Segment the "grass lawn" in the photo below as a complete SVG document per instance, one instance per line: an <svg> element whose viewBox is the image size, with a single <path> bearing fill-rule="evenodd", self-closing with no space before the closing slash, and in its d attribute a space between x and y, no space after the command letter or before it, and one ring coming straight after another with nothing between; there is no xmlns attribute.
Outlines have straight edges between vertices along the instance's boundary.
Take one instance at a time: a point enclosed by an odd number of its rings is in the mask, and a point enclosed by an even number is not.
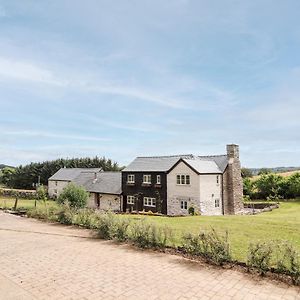
<svg viewBox="0 0 300 300"><path fill-rule="evenodd" d="M218 232L223 233L227 230L229 234L229 237L232 253L235 259L242 261L246 261L246 254L249 243L254 241L283 240L288 240L297 248L300 254L300 201L296 202L284 202L280 204L280 208L276 209L271 212L267 212L256 215L232 216L201 216L179 217L167 217L143 216L131 215L130 217L135 219L140 218L145 218L155 223L168 226L174 230L175 234L175 243L179 244L183 232L199 233L200 229L206 230L212 227Z"/></svg>
<svg viewBox="0 0 300 300"><path fill-rule="evenodd" d="M0 208L13 208L15 203L15 198L5 197L1 197L0 200ZM18 202L17 208L29 208L34 207L35 203L35 200L21 199L19 199ZM51 200L47 201L46 200L48 206L53 206L57 205L55 201L49 201ZM42 201L37 201L37 206L44 206L44 202Z"/></svg>

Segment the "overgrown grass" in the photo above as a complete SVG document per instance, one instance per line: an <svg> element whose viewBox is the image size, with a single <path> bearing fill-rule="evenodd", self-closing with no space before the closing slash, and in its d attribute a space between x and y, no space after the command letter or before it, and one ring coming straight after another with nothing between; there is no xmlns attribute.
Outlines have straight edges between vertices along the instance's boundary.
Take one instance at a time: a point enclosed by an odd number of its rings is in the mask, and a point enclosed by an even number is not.
<svg viewBox="0 0 300 300"><path fill-rule="evenodd" d="M142 218L146 218L159 225L166 225L171 228L174 234L174 241L177 246L181 244L182 233L187 233L198 234L200 230L208 231L214 228L219 233L225 235L227 230L230 237L228 237L231 249L232 258L246 263L247 259L247 253L248 247L251 242L279 240L284 240L289 241L300 253L300 200L293 202L282 202L279 209L276 209L271 212L267 212L256 215L232 216L199 216L177 217L162 217L130 215L130 218L137 221Z"/></svg>

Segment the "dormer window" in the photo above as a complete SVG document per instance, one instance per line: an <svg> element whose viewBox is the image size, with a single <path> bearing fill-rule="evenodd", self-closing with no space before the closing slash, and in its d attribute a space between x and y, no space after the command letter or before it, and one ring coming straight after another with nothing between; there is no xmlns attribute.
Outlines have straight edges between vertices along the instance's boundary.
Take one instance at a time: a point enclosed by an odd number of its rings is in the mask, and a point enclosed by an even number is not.
<svg viewBox="0 0 300 300"><path fill-rule="evenodd" d="M135 183L135 175L133 174L128 174L127 177L127 183Z"/></svg>
<svg viewBox="0 0 300 300"><path fill-rule="evenodd" d="M146 184L151 184L151 175L143 175L143 183Z"/></svg>

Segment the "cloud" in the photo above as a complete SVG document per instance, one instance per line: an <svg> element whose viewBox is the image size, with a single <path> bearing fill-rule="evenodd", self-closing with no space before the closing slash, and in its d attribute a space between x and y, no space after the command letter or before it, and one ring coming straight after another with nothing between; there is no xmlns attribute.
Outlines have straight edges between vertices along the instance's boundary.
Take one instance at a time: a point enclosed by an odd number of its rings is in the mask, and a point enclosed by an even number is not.
<svg viewBox="0 0 300 300"><path fill-rule="evenodd" d="M1 133L2 135L13 136L18 136L26 138L29 137L40 138L44 138L65 139L74 140L91 141L102 142L106 141L110 141L110 139L108 138L97 137L81 135L64 134L48 132L41 131L27 130L17 130L19 131L13 130L3 130L3 128Z"/></svg>

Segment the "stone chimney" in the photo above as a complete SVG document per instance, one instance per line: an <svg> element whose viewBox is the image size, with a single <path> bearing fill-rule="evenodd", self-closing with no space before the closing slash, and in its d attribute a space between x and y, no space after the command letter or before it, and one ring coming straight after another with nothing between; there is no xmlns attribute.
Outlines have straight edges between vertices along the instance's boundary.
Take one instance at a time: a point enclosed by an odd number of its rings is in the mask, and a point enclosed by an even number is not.
<svg viewBox="0 0 300 300"><path fill-rule="evenodd" d="M227 147L227 152L228 164L227 168L224 173L223 178L223 192L224 210L224 214L235 214L242 210L243 210L243 183L241 173L241 166L239 156L239 146L234 144L228 144Z"/></svg>

